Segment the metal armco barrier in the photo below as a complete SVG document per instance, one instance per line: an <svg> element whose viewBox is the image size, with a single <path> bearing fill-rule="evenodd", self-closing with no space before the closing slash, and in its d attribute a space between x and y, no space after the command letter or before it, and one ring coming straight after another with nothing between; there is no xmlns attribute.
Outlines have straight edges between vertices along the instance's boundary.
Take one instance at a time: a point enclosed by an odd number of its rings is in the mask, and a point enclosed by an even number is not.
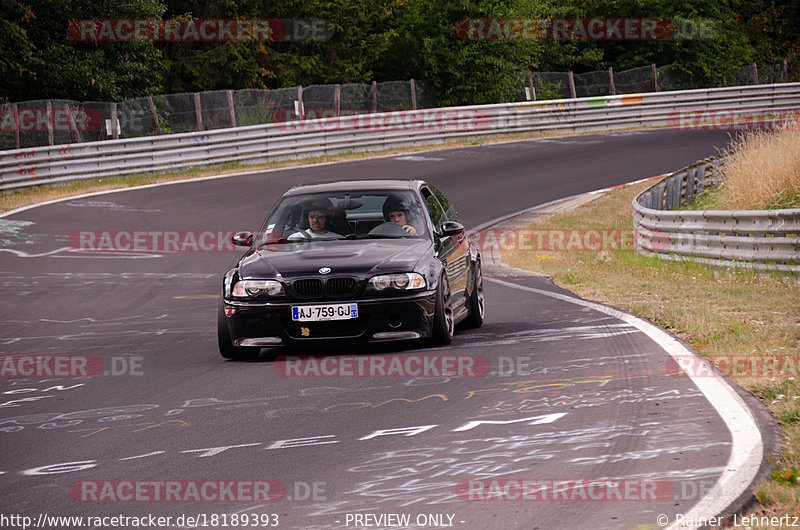
<svg viewBox="0 0 800 530"><path fill-rule="evenodd" d="M223 163L263 163L269 161L432 144L469 137L537 132L548 133L603 132L640 127L703 127L701 111L716 111L707 127L724 126L725 111L765 113L769 111L800 111L800 83L780 84L624 95L382 113L288 122L179 134L5 151L0 152L0 190L6 191L38 185L90 178L122 176Z"/></svg>
<svg viewBox="0 0 800 530"><path fill-rule="evenodd" d="M692 202L693 198L720 179L719 166L721 158L703 160L665 177L638 195L633 201L633 217L636 249L640 254L674 260L688 260L717 265L800 273L800 209L723 211L719 210L693 211L675 210L683 204Z"/></svg>

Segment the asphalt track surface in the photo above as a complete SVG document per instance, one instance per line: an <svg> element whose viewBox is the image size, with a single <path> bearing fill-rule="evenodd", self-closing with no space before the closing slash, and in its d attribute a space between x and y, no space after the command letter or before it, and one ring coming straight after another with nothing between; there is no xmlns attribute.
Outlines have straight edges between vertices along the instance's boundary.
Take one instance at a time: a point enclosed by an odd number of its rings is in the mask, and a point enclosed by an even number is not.
<svg viewBox="0 0 800 530"><path fill-rule="evenodd" d="M39 378L3 377L0 383L0 513L30 516L171 516L173 528L179 515L218 514L277 514L280 528L395 528L382 515L407 514L414 528L635 528L688 511L716 481L729 459L731 436L724 422L688 378L667 376L667 353L633 326L604 313L494 282L486 282L487 320L479 330L461 330L447 348L425 349L414 343L365 348L319 350L321 356L380 355L389 359L426 355L469 355L490 365L490 372L479 377L284 377L285 363L268 350L253 362L226 362L217 354L215 315L222 274L236 261L237 252L94 254L68 252L68 234L83 230L256 230L273 203L293 184L351 178L426 178L452 199L467 227L557 199L668 172L715 153L729 141L726 132L661 130L538 140L435 151L147 188L64 201L0 218L0 282L0 351L4 355L71 355L102 359L104 373L95 377ZM90 485L110 481L180 481L184 496L191 481L270 481L274 503L249 499L247 490L219 502L154 500L156 485L142 491L138 502L119 500L120 488L93 503ZM479 493L510 478L570 485L569 500L481 501ZM631 484L620 500L611 490L600 500L581 500L574 481L615 478ZM545 278L503 278L513 284L564 293ZM487 489L466 490L464 485L479 478Z"/></svg>

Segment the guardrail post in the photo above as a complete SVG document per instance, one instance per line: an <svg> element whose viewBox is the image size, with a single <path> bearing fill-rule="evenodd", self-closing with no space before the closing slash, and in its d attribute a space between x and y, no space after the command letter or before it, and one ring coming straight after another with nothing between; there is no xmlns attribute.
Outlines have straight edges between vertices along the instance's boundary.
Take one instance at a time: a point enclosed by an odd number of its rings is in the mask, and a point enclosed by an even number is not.
<svg viewBox="0 0 800 530"><path fill-rule="evenodd" d="M111 115L110 117L112 136L113 139L118 139L119 137L118 129L117 125L118 119L118 110L117 103L111 103Z"/></svg>
<svg viewBox="0 0 800 530"><path fill-rule="evenodd" d="M612 95L616 95L615 84L614 80L613 67L609 67L608 69L610 88L610 94Z"/></svg>
<svg viewBox="0 0 800 530"><path fill-rule="evenodd" d="M377 83L376 81L372 81L372 111L373 113L377 112Z"/></svg>
<svg viewBox="0 0 800 530"><path fill-rule="evenodd" d="M693 168L687 171L687 178L685 191L684 200L687 204L691 204L694 198L694 188L695 176L697 172L697 168Z"/></svg>
<svg viewBox="0 0 800 530"><path fill-rule="evenodd" d="M415 81L412 77L409 82L410 84L411 98L412 110L417 110L416 90Z"/></svg>
<svg viewBox="0 0 800 530"><path fill-rule="evenodd" d="M720 174L721 172L719 159L715 159L711 166L711 174L710 176L711 180L711 184L720 179Z"/></svg>
<svg viewBox="0 0 800 530"><path fill-rule="evenodd" d="M197 129L201 131L203 130L202 110L200 93L194 93L195 112L196 114Z"/></svg>
<svg viewBox="0 0 800 530"><path fill-rule="evenodd" d="M156 135L160 134L160 124L159 120L154 103L151 96L148 96L147 98L150 110L153 117L154 122L156 131Z"/></svg>
<svg viewBox="0 0 800 530"><path fill-rule="evenodd" d="M19 121L18 104L12 104L12 117L14 124L14 129L15 143L16 149L20 149L20 128Z"/></svg>
<svg viewBox="0 0 800 530"><path fill-rule="evenodd" d="M226 93L229 110L231 121L231 127L237 127L235 111L234 107L232 94L232 90L227 90Z"/></svg>
<svg viewBox="0 0 800 530"><path fill-rule="evenodd" d="M672 202L674 183L674 178L670 177L665 181L666 187L663 204L663 210L669 210L672 206Z"/></svg>
<svg viewBox="0 0 800 530"><path fill-rule="evenodd" d="M681 205L682 190L683 178L685 177L685 173L673 176L673 195L671 201L671 208L678 207Z"/></svg>
<svg viewBox="0 0 800 530"><path fill-rule="evenodd" d="M570 69L569 74L569 83L571 98L576 98L576 91L574 81L574 75L572 71Z"/></svg>
<svg viewBox="0 0 800 530"><path fill-rule="evenodd" d="M697 195L701 194L704 190L706 165L704 165L699 167L696 175L697 183L695 193Z"/></svg>
<svg viewBox="0 0 800 530"><path fill-rule="evenodd" d="M658 92L657 72L657 68L654 62L651 66L653 78L653 90L654 92Z"/></svg>
<svg viewBox="0 0 800 530"><path fill-rule="evenodd" d="M655 187L656 192L654 204L654 208L658 210L665 210L665 204L666 196L665 192L666 188L666 183L662 182Z"/></svg>
<svg viewBox="0 0 800 530"><path fill-rule="evenodd" d="M47 119L46 123L48 134L48 145L54 145L54 135L52 121L52 103L49 99L46 104L46 113Z"/></svg>

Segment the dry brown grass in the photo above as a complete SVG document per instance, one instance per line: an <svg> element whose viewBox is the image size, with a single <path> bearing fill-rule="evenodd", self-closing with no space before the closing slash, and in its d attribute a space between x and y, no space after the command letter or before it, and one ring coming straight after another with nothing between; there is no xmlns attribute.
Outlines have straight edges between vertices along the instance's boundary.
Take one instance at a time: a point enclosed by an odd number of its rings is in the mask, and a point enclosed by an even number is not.
<svg viewBox="0 0 800 530"><path fill-rule="evenodd" d="M745 134L732 143L733 154L721 169L726 176L719 193L721 209L738 210L752 210L800 207L800 129L795 122L794 127L788 127L771 131L756 131Z"/></svg>

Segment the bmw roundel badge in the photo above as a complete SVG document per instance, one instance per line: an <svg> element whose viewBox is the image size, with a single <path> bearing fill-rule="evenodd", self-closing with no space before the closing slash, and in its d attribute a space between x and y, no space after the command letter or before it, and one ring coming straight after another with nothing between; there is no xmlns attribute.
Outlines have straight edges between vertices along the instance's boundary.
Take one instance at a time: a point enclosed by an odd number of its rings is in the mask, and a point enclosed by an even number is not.
<svg viewBox="0 0 800 530"><path fill-rule="evenodd" d="M331 268L329 267L321 267L318 272L323 275L328 274L331 272Z"/></svg>

